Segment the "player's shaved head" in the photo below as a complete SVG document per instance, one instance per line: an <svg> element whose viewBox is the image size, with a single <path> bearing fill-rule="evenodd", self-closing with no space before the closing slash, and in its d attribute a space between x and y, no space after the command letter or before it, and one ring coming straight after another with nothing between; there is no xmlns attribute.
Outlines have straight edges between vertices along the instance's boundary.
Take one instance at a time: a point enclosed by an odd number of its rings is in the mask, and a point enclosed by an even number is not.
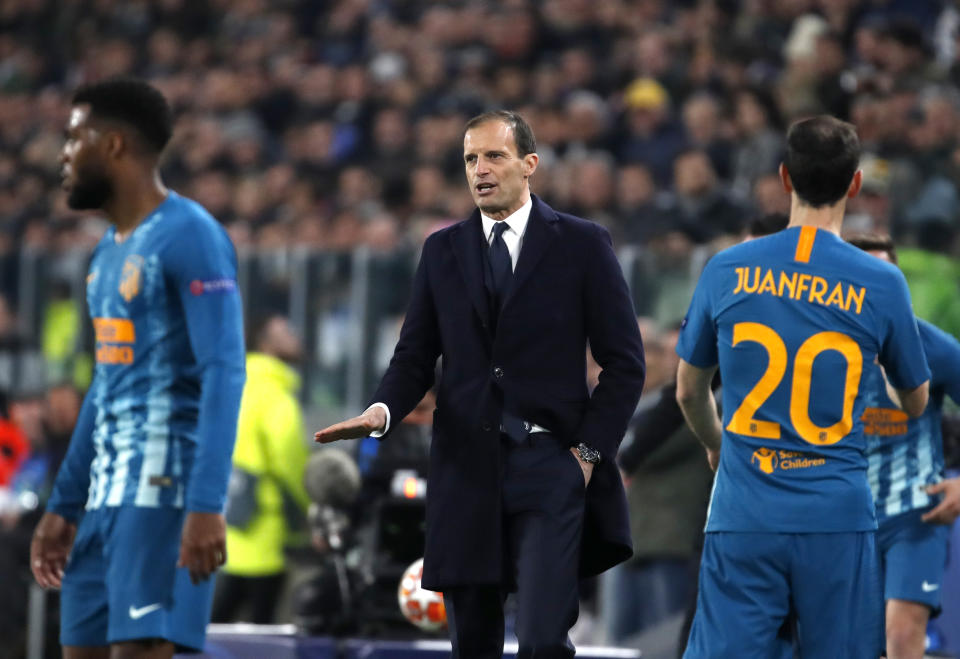
<svg viewBox="0 0 960 659"><path fill-rule="evenodd" d="M823 115L795 122L789 129L787 135L787 146L784 164L796 193L802 202L815 208L834 205L846 195L859 165L861 146L853 125L830 116Z"/></svg>

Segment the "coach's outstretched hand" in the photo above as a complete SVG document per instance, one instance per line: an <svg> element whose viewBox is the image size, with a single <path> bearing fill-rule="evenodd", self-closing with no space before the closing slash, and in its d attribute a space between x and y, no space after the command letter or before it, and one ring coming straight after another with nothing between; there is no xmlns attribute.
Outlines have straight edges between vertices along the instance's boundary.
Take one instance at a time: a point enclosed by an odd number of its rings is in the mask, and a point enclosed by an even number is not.
<svg viewBox="0 0 960 659"><path fill-rule="evenodd" d="M387 422L386 413L379 407L372 407L359 416L333 425L316 432L314 436L315 441L321 443L329 443L344 439L356 439L366 437L371 433L383 430Z"/></svg>
<svg viewBox="0 0 960 659"><path fill-rule="evenodd" d="M943 498L937 506L922 516L923 522L938 524L952 524L960 514L960 478L951 478L929 486L925 489L928 495L943 494Z"/></svg>
<svg viewBox="0 0 960 659"><path fill-rule="evenodd" d="M188 512L183 527L179 559L177 567L187 567L194 584L207 580L216 570L226 562L226 525L224 516L218 513Z"/></svg>
<svg viewBox="0 0 960 659"><path fill-rule="evenodd" d="M76 525L56 513L48 512L43 515L34 532L31 542L30 553L31 569L38 584L44 588L59 588L62 582L63 572L76 532Z"/></svg>

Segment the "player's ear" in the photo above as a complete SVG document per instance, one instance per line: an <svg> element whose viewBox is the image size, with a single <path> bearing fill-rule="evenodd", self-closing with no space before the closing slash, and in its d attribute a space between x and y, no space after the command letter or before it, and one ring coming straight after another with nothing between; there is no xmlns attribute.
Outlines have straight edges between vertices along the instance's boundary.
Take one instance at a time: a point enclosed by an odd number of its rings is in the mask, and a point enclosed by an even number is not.
<svg viewBox="0 0 960 659"><path fill-rule="evenodd" d="M847 192L847 197L852 198L856 196L860 191L862 186L862 170L857 170L853 177Z"/></svg>
<svg viewBox="0 0 960 659"><path fill-rule="evenodd" d="M116 158L123 154L128 147L126 136L121 131L111 131L104 136L106 154L111 158Z"/></svg>
<svg viewBox="0 0 960 659"><path fill-rule="evenodd" d="M790 177L789 173L786 168L784 163L781 163L779 167L779 173L783 189L788 195L792 194L793 190L793 186Z"/></svg>

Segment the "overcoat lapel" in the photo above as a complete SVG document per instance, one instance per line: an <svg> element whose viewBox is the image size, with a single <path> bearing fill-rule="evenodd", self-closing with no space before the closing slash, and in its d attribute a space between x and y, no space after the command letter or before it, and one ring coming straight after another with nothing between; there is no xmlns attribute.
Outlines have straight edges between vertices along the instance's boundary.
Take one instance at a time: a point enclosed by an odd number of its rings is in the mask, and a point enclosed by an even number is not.
<svg viewBox="0 0 960 659"><path fill-rule="evenodd" d="M490 319L489 297L484 283L483 236L482 224L479 210L475 210L471 218L451 232L450 237L454 254L471 301L485 328L491 328Z"/></svg>
<svg viewBox="0 0 960 659"><path fill-rule="evenodd" d="M558 219L554 211L537 197L532 195L533 204L525 231L518 260L502 309L508 307L515 294L534 270L536 266L557 236L557 231L554 224Z"/></svg>

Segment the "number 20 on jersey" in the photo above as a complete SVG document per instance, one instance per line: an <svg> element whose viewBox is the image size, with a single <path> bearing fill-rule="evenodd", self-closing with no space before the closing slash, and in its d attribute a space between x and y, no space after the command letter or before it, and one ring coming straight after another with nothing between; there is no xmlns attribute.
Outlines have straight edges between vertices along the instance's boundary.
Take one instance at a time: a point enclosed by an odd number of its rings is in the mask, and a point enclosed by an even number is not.
<svg viewBox="0 0 960 659"><path fill-rule="evenodd" d="M853 427L853 409L861 378L863 358L858 344L851 337L839 332L825 331L814 334L804 341L793 357L793 374L789 407L791 422L798 435L808 443L818 445L832 445L843 439ZM780 384L786 372L789 357L785 343L776 331L762 323L742 322L734 325L732 346L747 342L759 343L766 351L769 359L766 370L732 415L726 429L737 434L766 439L781 439L781 424L755 418L756 413ZM816 357L828 350L838 351L846 361L846 369L841 420L827 427L818 426L810 419L809 408L813 365Z"/></svg>

